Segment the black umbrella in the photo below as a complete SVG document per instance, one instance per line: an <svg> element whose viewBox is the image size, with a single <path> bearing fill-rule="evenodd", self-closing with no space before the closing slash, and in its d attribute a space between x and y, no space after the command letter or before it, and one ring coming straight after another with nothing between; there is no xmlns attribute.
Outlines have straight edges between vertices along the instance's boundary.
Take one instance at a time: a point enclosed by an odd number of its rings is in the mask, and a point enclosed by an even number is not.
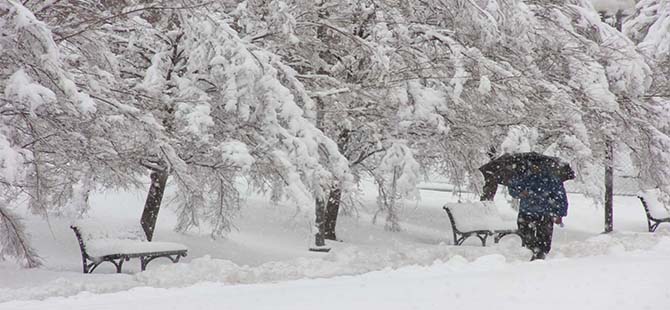
<svg viewBox="0 0 670 310"><path fill-rule="evenodd" d="M504 185L509 185L510 180L517 175L525 174L527 170L536 167L552 174L558 177L562 181L570 180L575 178L575 174L570 165L562 161L559 158L545 155L535 152L527 152L525 153L516 153L512 154L508 153L502 155L492 160L479 168L488 183L492 182Z"/></svg>

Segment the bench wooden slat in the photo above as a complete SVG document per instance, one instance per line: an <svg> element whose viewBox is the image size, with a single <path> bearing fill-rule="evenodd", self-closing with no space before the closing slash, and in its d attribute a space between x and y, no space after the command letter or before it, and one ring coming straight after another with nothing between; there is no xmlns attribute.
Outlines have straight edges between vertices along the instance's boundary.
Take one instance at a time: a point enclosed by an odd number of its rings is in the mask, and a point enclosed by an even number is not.
<svg viewBox="0 0 670 310"><path fill-rule="evenodd" d="M647 204L652 202L647 200L656 199L653 197L648 196L650 195L639 194L638 197L640 200L644 209L647 220L648 226L648 231L651 232L655 232L655 231L661 223L670 223L670 216L663 218L657 217L653 215L650 206Z"/></svg>

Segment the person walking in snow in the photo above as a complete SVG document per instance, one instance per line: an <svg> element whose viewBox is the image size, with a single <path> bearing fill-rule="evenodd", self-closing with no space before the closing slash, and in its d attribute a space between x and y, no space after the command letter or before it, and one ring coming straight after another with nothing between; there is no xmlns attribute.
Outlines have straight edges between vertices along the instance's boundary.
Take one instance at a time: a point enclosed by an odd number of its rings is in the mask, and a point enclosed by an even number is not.
<svg viewBox="0 0 670 310"><path fill-rule="evenodd" d="M529 169L524 173L512 178L508 187L511 196L520 199L518 219L517 218L518 232L522 240L523 245L533 252L531 260L544 259L551 249L553 230L553 224L562 224L562 218L567 215L568 203L563 182L555 175L536 165L531 165Z"/></svg>

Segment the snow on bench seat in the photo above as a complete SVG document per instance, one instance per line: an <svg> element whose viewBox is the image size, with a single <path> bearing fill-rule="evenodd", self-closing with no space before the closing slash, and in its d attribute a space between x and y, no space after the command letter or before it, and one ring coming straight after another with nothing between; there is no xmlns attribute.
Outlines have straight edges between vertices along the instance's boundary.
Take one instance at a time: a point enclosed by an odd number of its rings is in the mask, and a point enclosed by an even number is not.
<svg viewBox="0 0 670 310"><path fill-rule="evenodd" d="M101 263L107 261L114 264L120 274L123 262L135 257L139 257L141 262L141 269L144 270L150 261L159 257L166 257L176 263L180 257L186 256L187 247L178 243L166 242L148 242L140 225L105 220L105 222L87 219L78 221L71 225L79 242L82 255L84 273L90 273Z"/></svg>
<svg viewBox="0 0 670 310"><path fill-rule="evenodd" d="M482 245L485 245L487 236L492 235L496 235L494 240L496 243L504 236L508 234L516 234L517 228L516 217L510 214L503 212L492 201L479 201L475 202L453 203L446 203L444 208L448 215L451 223L454 234L454 243L458 245L462 244L469 236L475 235L482 241Z"/></svg>
<svg viewBox="0 0 670 310"><path fill-rule="evenodd" d="M645 190L638 192L638 196L642 203L647 217L649 232L654 232L659 225L664 222L670 222L670 211L665 205L661 199L659 194L661 194L659 189L652 189L650 190Z"/></svg>
<svg viewBox="0 0 670 310"><path fill-rule="evenodd" d="M448 208L456 219L456 227L461 231L494 230L516 230L517 226L516 219L502 214L494 203L490 201L476 201L478 202L454 203L448 203L444 206Z"/></svg>
<svg viewBox="0 0 670 310"><path fill-rule="evenodd" d="M98 239L89 241L86 244L86 251L92 258L122 253L125 254L135 254L161 252L182 251L188 250L185 246L177 243L167 242L151 242L123 239Z"/></svg>

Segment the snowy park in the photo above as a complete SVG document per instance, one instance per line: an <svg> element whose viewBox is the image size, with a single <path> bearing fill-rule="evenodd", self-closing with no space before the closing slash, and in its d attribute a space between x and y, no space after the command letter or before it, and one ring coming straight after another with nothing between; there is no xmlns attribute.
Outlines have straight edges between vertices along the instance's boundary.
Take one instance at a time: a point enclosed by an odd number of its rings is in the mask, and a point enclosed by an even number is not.
<svg viewBox="0 0 670 310"><path fill-rule="evenodd" d="M236 224L238 228L223 239L212 239L208 233L177 234L173 231L176 215L169 208L161 212L156 239L182 243L188 247L189 255L179 263L157 260L140 273L138 260L127 261L124 274L115 274L112 264L101 265L93 274L82 274L77 242L66 221L54 219L47 225L39 218L30 218L26 222L34 244L46 262L44 266L36 269L23 269L9 262L0 263L0 310L36 309L213 309L223 307L237 309L338 309L342 308L435 309L450 307L465 309L533 309L541 305L548 309L651 309L670 300L668 284L670 252L670 223L661 225L655 233L648 232L643 208L636 197L615 196L615 233L603 234L603 210L579 194L569 194L570 210L564 226L555 230L554 249L546 260L529 262L530 251L521 247L519 236L505 236L499 243L482 247L476 238L471 238L461 246L454 246L447 216L442 208L443 203L468 198L467 194L458 196L446 191L421 190L421 201L404 209L401 232L390 234L384 230L384 222L373 224L364 208L357 216L343 216L338 229L340 242L327 243L333 247L329 253L310 252L310 227L307 220L296 216L291 206L271 205L262 197L251 198ZM137 220L144 197L138 193L111 193L92 197L92 203L99 207L91 211L91 217L113 222ZM365 198L374 211L374 194ZM507 200L501 195L498 204L505 205ZM368 183L368 191L374 192L374 186Z"/></svg>
<svg viewBox="0 0 670 310"><path fill-rule="evenodd" d="M0 310L197 309L470 309L665 310L670 301L670 0L0 0Z"/></svg>

